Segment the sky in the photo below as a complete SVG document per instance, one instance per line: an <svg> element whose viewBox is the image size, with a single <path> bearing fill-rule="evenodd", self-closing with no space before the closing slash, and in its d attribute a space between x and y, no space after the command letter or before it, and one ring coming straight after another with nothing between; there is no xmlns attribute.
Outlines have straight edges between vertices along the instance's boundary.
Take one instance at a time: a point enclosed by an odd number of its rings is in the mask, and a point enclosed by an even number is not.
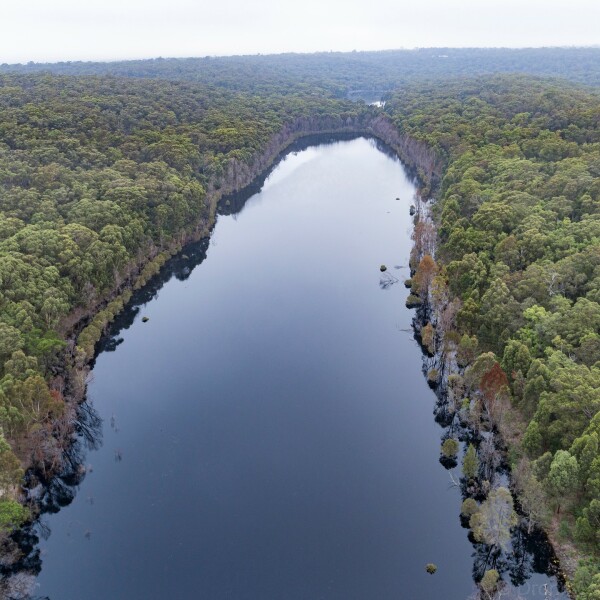
<svg viewBox="0 0 600 600"><path fill-rule="evenodd" d="M51 62L63 60L107 60L141 58L296 52L367 50L427 47L491 47L586 46L600 44L600 0L592 0L359 0L118 0L0 0L0 62Z"/></svg>

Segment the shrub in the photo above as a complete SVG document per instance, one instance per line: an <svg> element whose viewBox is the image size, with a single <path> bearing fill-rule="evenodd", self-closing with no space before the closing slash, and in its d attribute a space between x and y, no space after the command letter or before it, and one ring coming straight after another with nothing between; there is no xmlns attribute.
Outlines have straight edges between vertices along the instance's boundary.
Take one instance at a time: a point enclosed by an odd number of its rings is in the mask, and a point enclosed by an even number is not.
<svg viewBox="0 0 600 600"><path fill-rule="evenodd" d="M406 306L409 308L415 308L421 305L422 303L421 299L417 296L413 294L410 294L407 298L406 302Z"/></svg>
<svg viewBox="0 0 600 600"><path fill-rule="evenodd" d="M493 569L486 571L480 583L482 589L490 596L496 589L498 584L499 578L499 574L497 570Z"/></svg>
<svg viewBox="0 0 600 600"><path fill-rule="evenodd" d="M439 373L437 369L433 368L428 371L427 376L428 383L431 385L437 383L439 377Z"/></svg>
<svg viewBox="0 0 600 600"><path fill-rule="evenodd" d="M459 448L459 444L457 440L453 438L447 438L443 443L441 447L441 451L444 456L448 458L454 458L458 454Z"/></svg>
<svg viewBox="0 0 600 600"><path fill-rule="evenodd" d="M466 498L463 502L461 506L461 515L467 517L471 516L479 511L479 506L476 501L472 498Z"/></svg>

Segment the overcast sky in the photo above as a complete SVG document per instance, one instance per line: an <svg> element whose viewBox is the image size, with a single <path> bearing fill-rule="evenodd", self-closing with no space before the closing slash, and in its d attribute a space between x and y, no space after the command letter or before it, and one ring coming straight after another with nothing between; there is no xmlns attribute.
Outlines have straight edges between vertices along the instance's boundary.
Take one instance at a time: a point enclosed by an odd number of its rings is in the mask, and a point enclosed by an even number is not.
<svg viewBox="0 0 600 600"><path fill-rule="evenodd" d="M310 52L324 50L359 50L446 46L495 46L600 45L600 0L369 0L135 0L0 0L0 62L87 60L290 52Z"/></svg>

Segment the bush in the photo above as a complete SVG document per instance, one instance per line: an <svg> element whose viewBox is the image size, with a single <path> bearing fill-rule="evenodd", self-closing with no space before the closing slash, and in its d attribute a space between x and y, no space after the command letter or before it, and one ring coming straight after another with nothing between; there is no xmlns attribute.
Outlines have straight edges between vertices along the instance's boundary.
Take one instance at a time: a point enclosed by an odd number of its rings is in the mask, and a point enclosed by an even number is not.
<svg viewBox="0 0 600 600"><path fill-rule="evenodd" d="M432 385L437 383L439 377L439 373L437 369L433 368L428 371L427 375L427 379L429 384Z"/></svg>
<svg viewBox="0 0 600 600"><path fill-rule="evenodd" d="M497 570L493 569L486 571L480 583L482 589L490 596L496 589L498 584L499 578L499 574Z"/></svg>
<svg viewBox="0 0 600 600"><path fill-rule="evenodd" d="M417 296L413 294L410 294L407 299L406 302L406 306L409 308L415 308L421 305L422 303L421 299Z"/></svg>
<svg viewBox="0 0 600 600"><path fill-rule="evenodd" d="M458 453L459 449L459 444L457 440L453 438L447 438L443 443L441 447L441 451L444 456L448 458L455 458Z"/></svg>
<svg viewBox="0 0 600 600"><path fill-rule="evenodd" d="M466 498L463 502L461 506L461 515L467 517L471 516L479 511L479 506L476 501L472 498Z"/></svg>

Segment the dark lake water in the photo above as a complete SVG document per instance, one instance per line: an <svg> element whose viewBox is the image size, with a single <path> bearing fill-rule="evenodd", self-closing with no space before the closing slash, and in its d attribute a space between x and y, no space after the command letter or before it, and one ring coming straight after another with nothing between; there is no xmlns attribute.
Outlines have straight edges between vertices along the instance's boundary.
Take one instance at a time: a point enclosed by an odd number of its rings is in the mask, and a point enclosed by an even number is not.
<svg viewBox="0 0 600 600"><path fill-rule="evenodd" d="M422 354L410 331L413 313L403 306L408 292L401 283L381 289L379 266L383 263L402 281L407 275L411 222L409 211L415 189L400 162L364 138L313 147L288 155L236 215L220 215L209 245L196 244L172 262L162 276L136 297L141 309L132 308L114 325L113 336L96 360L88 396L103 421L102 447L87 454L88 472L71 504L44 519L52 534L40 542L42 563L36 594L56 600L160 599L259 600L464 600L472 591L473 547L459 521L460 494L439 462L441 429L432 416L436 399L422 375ZM528 597L544 597L534 587L550 579L535 574L525 587ZM439 565L434 577L424 571L429 561Z"/></svg>

